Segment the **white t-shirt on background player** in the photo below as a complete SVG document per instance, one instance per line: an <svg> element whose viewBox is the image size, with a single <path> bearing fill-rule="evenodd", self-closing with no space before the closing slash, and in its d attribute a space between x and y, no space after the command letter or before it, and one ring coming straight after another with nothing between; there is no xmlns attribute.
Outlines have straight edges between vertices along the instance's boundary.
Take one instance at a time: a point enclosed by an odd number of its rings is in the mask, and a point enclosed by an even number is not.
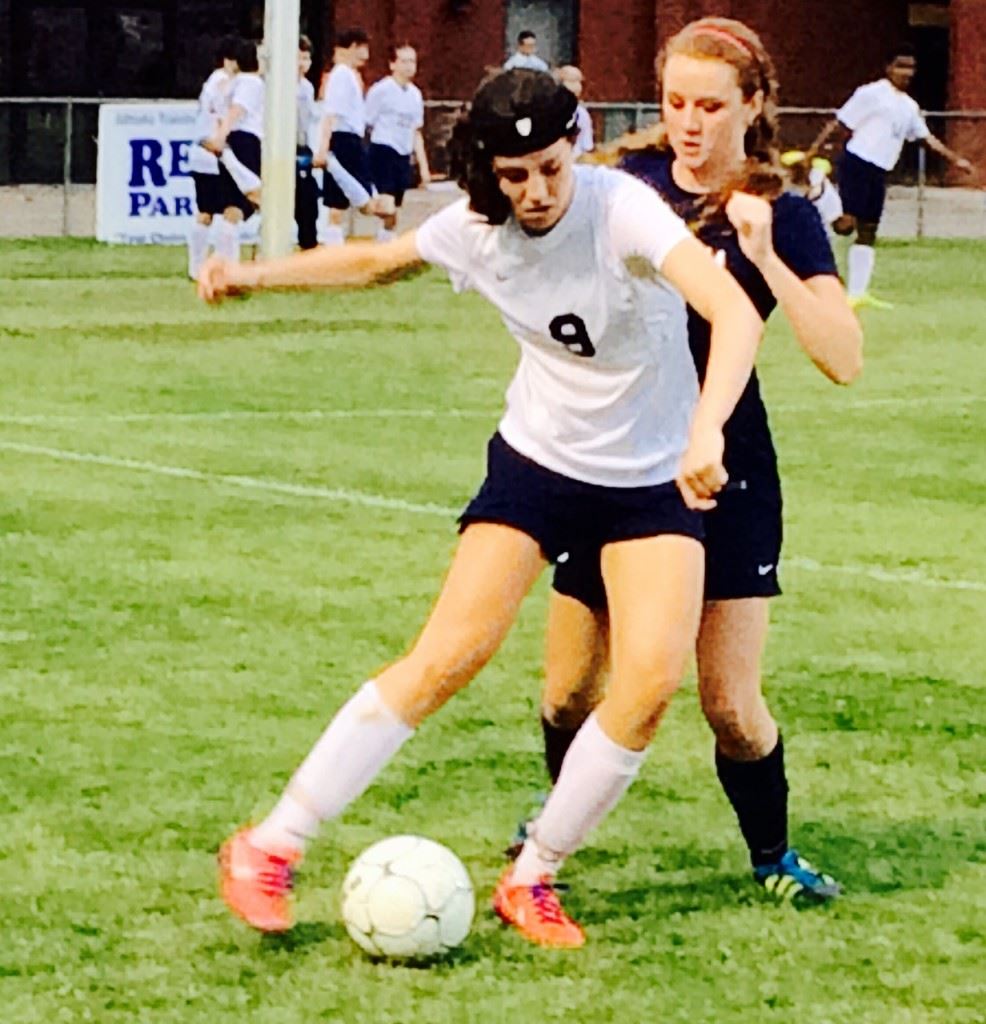
<svg viewBox="0 0 986 1024"><path fill-rule="evenodd" d="M219 173L219 165L217 156L196 143L214 136L222 119L228 110L228 97L233 79L221 68L213 71L205 82L199 96L194 133L194 141L189 150L188 168L191 172L214 175Z"/></svg>
<svg viewBox="0 0 986 1024"><path fill-rule="evenodd" d="M335 117L334 131L354 134L362 138L365 133L366 125L365 102L361 78L355 70L344 64L336 64L331 71L326 82L325 91L322 103L323 115Z"/></svg>
<svg viewBox="0 0 986 1024"><path fill-rule="evenodd" d="M321 119L321 110L315 98L315 90L313 85L306 77L300 77L296 94L298 123L297 130L297 146L309 146L313 130L316 130Z"/></svg>
<svg viewBox="0 0 986 1024"><path fill-rule="evenodd" d="M366 95L366 122L371 128L370 142L385 145L405 156L412 154L415 133L424 124L424 106L421 91L412 83L402 86L390 75L371 86Z"/></svg>
<svg viewBox="0 0 986 1024"><path fill-rule="evenodd" d="M888 79L882 79L859 87L836 113L837 120L854 133L846 146L847 151L863 160L888 171L896 165L905 141L917 141L928 137L930 133L915 99L894 87Z"/></svg>
<svg viewBox="0 0 986 1024"><path fill-rule="evenodd" d="M685 304L679 293L657 272L672 248L693 234L652 189L624 173L603 167L579 166L572 204L558 224L544 236L527 235L512 217L503 226L492 226L460 200L427 220L417 231L417 246L422 259L446 268L456 291L475 290L497 307L521 350L520 362L506 394L507 408L498 428L509 446L545 467L574 479L611 487L652 486L673 479L685 448L699 388L688 343Z"/></svg>
<svg viewBox="0 0 986 1024"><path fill-rule="evenodd" d="M257 73L240 73L235 78L229 98L229 105L243 108L244 114L235 126L233 131L240 131L252 134L261 139L264 133L263 126L264 119L265 87L263 79Z"/></svg>

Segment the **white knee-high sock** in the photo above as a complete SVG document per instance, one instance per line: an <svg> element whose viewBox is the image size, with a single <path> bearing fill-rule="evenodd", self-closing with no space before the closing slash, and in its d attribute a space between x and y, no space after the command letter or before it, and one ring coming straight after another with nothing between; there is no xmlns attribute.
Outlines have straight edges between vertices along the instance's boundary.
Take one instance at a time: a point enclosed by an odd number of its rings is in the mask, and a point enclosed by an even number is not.
<svg viewBox="0 0 986 1024"><path fill-rule="evenodd" d="M530 827L530 834L515 864L512 879L518 885L533 885L542 877L554 877L565 858L579 848L589 834L618 802L636 775L645 757L645 751L632 751L612 741L603 731L594 712L582 726L565 756L560 775L540 815Z"/></svg>
<svg viewBox="0 0 986 1024"><path fill-rule="evenodd" d="M848 279L847 294L851 297L857 297L865 293L869 286L875 263L875 251L873 246L857 244L850 245L848 252Z"/></svg>
<svg viewBox="0 0 986 1024"><path fill-rule="evenodd" d="M240 258L239 225L230 221L224 217L219 219L218 223L215 228L215 249L217 254L227 261L238 262Z"/></svg>
<svg viewBox="0 0 986 1024"><path fill-rule="evenodd" d="M251 842L263 849L282 849L286 847L301 850L315 835L321 823L337 816L364 791L413 731L384 704L374 681L365 684L338 712L297 771L273 811L252 833Z"/></svg>
<svg viewBox="0 0 986 1024"><path fill-rule="evenodd" d="M205 260L209 245L210 225L194 220L188 235L188 275L192 279L197 281L202 264Z"/></svg>

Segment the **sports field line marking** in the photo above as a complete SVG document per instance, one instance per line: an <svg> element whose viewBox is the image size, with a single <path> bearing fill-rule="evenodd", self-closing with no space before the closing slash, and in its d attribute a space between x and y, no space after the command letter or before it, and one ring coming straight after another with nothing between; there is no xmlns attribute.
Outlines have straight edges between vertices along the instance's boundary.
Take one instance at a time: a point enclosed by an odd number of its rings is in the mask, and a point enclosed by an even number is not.
<svg viewBox="0 0 986 1024"><path fill-rule="evenodd" d="M386 409L284 409L175 411L87 414L56 414L0 415L0 423L15 425L50 425L81 423L132 423L163 421L187 422L204 421L273 420L281 419L303 421L362 419L369 420L399 418L434 420L446 418L472 418L493 420L499 417L501 409L462 409L390 408ZM818 403L773 403L770 409L782 413L816 411L820 408L830 408L834 411L899 406L957 405L978 403L986 400L986 396L977 395L957 396L933 396L889 397L853 400L843 402L833 401L830 406L821 398Z"/></svg>
<svg viewBox="0 0 986 1024"><path fill-rule="evenodd" d="M400 409L274 410L224 410L180 412L113 413L88 415L79 414L0 415L0 423L15 425L32 425L86 423L115 423L169 421L220 421L285 419L302 421L311 420L412 418L416 419L477 418L494 420L501 414L501 410L441 409L404 408Z"/></svg>
<svg viewBox="0 0 986 1024"><path fill-rule="evenodd" d="M99 465L111 468L124 469L155 475L299 497L318 499L415 514L447 517L456 515L461 510L429 503L418 503L360 491L301 484L242 475L210 473L185 467L91 453L74 451L8 441L0 441L0 449L24 454L41 456L61 461Z"/></svg>
<svg viewBox="0 0 986 1024"><path fill-rule="evenodd" d="M462 509L430 503L418 503L371 493L341 488L330 488L241 475L210 473L190 468L139 460L9 441L0 441L0 450L45 457L61 461L96 465L255 491L352 504L365 507L447 518L456 516ZM895 585L912 585L935 589L986 592L986 582L978 580L939 578L926 575L919 570L891 570L865 565L832 565L801 557L789 557L784 563L797 570L858 576Z"/></svg>
<svg viewBox="0 0 986 1024"><path fill-rule="evenodd" d="M834 413L847 410L888 407L935 406L956 406L979 403L986 400L986 395L926 395L924 396L893 396L843 400L835 398L828 402L822 399L815 403L787 403L782 401L770 403L767 411L788 412L805 412L823 409L830 410Z"/></svg>

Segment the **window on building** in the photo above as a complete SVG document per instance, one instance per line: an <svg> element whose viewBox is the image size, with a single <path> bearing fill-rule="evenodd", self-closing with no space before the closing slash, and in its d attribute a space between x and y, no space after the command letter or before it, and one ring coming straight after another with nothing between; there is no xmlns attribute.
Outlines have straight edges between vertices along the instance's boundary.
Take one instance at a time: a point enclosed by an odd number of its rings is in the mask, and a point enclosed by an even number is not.
<svg viewBox="0 0 986 1024"><path fill-rule="evenodd" d="M577 18L577 0L508 0L507 7L505 50L507 56L515 51L517 36L522 30L530 30L537 35L538 54L552 66L576 62Z"/></svg>

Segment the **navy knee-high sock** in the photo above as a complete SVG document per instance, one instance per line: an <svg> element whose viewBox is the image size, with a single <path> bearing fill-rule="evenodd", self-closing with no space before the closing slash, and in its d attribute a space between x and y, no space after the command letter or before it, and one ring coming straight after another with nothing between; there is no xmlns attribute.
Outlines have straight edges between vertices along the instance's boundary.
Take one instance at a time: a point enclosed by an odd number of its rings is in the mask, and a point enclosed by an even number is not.
<svg viewBox="0 0 986 1024"><path fill-rule="evenodd" d="M544 739L544 752L546 765L552 784L557 782L565 756L574 739L578 732L578 728L566 728L553 725L542 715L541 722Z"/></svg>
<svg viewBox="0 0 986 1024"><path fill-rule="evenodd" d="M717 748L715 754L716 767L719 780L737 816L742 834L748 846L753 866L775 863L788 851L787 799L788 787L785 771L782 740L779 736L775 748L763 758L747 762L733 760L727 757Z"/></svg>

